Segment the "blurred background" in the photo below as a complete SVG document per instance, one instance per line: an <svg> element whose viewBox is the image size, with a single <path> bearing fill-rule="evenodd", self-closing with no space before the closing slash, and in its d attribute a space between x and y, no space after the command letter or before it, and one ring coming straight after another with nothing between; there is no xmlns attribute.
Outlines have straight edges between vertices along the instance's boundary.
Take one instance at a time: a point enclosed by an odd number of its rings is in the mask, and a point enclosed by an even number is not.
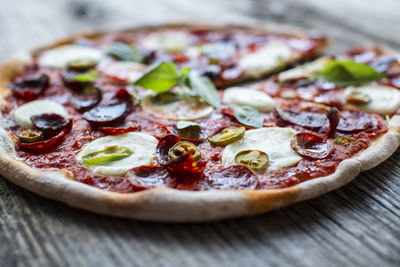
<svg viewBox="0 0 400 267"><path fill-rule="evenodd" d="M201 20L211 22L215 20L222 21L239 22L249 20L259 20L278 23L285 23L301 27L309 27L321 30L331 37L336 44L330 50L337 51L368 41L379 42L394 48L399 47L400 43L399 11L400 7L400 1L396 0L286 0L203 0L199 1L177 0L80 0L0 0L0 60L4 62L12 53L36 46L70 34L90 29L112 29L129 27L145 23L156 23L168 21Z"/></svg>

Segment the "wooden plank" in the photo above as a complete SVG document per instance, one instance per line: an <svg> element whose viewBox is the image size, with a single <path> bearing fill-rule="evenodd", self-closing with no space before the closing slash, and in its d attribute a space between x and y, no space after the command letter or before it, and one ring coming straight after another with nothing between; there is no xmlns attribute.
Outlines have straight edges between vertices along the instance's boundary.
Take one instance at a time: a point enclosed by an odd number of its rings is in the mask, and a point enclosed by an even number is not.
<svg viewBox="0 0 400 267"><path fill-rule="evenodd" d="M71 208L64 204L41 198L0 178L0 261L2 266L178 266L285 266L289 265L304 266L400 266L400 180L399 151L388 160L371 171L362 174L352 183L336 191L309 201L263 215L205 224L165 224L133 221L102 216ZM399 48L400 38L399 18L397 13L400 3L394 0L382 0L378 5L373 1L326 1L306 0L268 1L256 0L252 1L206 0L200 1L168 0L126 1L121 0L67 1L38 1L21 0L5 3L0 10L0 60L6 60L11 54L82 30L105 27L109 28L126 27L140 23L157 22L186 19L221 20L240 21L258 19L320 29L334 39L335 45L330 51L340 51L368 40Z"/></svg>

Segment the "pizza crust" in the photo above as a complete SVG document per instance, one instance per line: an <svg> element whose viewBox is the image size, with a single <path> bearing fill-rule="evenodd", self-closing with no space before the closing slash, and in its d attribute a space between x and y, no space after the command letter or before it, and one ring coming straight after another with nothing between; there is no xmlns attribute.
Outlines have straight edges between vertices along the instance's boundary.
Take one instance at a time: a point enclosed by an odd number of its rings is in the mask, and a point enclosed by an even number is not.
<svg viewBox="0 0 400 267"><path fill-rule="evenodd" d="M14 150L14 145L4 130L0 128L0 173L12 182L28 190L45 197L63 202L71 206L107 215L145 220L172 222L195 222L210 221L262 213L289 205L296 202L316 197L346 184L356 177L361 171L371 168L389 157L396 149L400 143L400 133L393 129L379 138L375 144L355 157L341 162L334 173L328 176L313 179L292 187L281 189L256 190L219 191L215 190L194 192L190 191L183 191L167 188L156 188L134 193L116 193L106 191L69 179L68 174L61 172L36 170L17 159ZM396 127L400 127L400 116L395 116Z"/></svg>
<svg viewBox="0 0 400 267"><path fill-rule="evenodd" d="M168 188L156 188L134 193L117 193L105 191L70 179L68 173L64 171L45 171L34 169L18 159L14 149L14 143L0 124L0 173L12 182L28 190L45 197L63 202L71 206L107 215L145 220L172 222L192 222L209 221L230 218L261 213L286 206L292 203L316 197L346 184L356 177L360 172L371 168L385 160L396 150L400 143L400 116L396 115L389 121L389 132L377 139L370 147L353 158L342 161L334 173L328 176L310 180L289 188L264 190L206 191L195 192L191 191L184 191ZM22 60L12 60L0 65L0 106L3 97L9 92L4 86L21 71L26 61ZM74 36L46 47L47 48L67 43L81 37L95 37L102 34L98 32ZM145 31L159 26L151 26L138 28ZM38 54L44 48L33 51ZM183 27L183 24L179 24L175 27Z"/></svg>

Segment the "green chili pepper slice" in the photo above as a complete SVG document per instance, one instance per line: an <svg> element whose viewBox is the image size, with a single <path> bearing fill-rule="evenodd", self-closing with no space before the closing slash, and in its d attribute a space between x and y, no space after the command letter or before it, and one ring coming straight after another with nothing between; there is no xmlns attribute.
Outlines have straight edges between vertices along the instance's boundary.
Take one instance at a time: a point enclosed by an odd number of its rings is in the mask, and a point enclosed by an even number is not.
<svg viewBox="0 0 400 267"><path fill-rule="evenodd" d="M245 127L241 126L241 127L226 128L212 136L208 138L209 142L214 145L217 146L225 146L235 141L239 140L243 138L245 134Z"/></svg>
<svg viewBox="0 0 400 267"><path fill-rule="evenodd" d="M334 143L339 145L346 146L350 145L351 143L355 143L364 147L367 147L367 144L359 140L349 137L342 136L338 136L334 139Z"/></svg>
<svg viewBox="0 0 400 267"><path fill-rule="evenodd" d="M184 154L188 153L192 155L194 160L196 160L200 158L201 157L201 153L199 149L192 143L187 141L183 141L176 143L174 146L169 149L168 154L172 159L177 158L183 155Z"/></svg>
<svg viewBox="0 0 400 267"><path fill-rule="evenodd" d="M41 141L44 139L43 134L42 132L33 130L26 130L24 131L18 135L20 142L27 143L32 143L36 142Z"/></svg>
<svg viewBox="0 0 400 267"><path fill-rule="evenodd" d="M184 138L193 139L197 139L199 138L200 130L200 126L199 124L195 122L185 121L178 121L176 125L179 135L179 137Z"/></svg>
<svg viewBox="0 0 400 267"><path fill-rule="evenodd" d="M261 151L257 150L246 150L239 152L235 157L235 163L247 166L248 167L253 170L259 170L265 167L269 163L269 159L267 154Z"/></svg>
<svg viewBox="0 0 400 267"><path fill-rule="evenodd" d="M88 165L100 165L100 164L112 161L116 161L130 156L133 152L128 148L123 146L113 145L115 146L109 146L107 147L103 150L97 151L86 155L82 157L83 162Z"/></svg>

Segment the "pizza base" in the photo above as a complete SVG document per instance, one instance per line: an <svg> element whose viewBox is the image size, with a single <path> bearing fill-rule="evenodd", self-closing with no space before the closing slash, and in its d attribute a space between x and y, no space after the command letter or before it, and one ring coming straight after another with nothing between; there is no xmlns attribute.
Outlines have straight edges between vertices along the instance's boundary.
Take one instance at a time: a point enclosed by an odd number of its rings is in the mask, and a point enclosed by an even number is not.
<svg viewBox="0 0 400 267"><path fill-rule="evenodd" d="M372 168L387 159L397 148L400 144L400 116L396 115L389 121L389 131L374 141L371 146L354 157L341 162L334 173L328 176L313 179L288 188L279 189L216 191L184 191L168 188L154 188L134 193L117 193L106 191L72 180L66 171L46 171L34 169L17 158L13 142L4 129L0 126L0 173L10 181L28 190L45 197L63 202L71 206L107 215L145 220L172 222L200 222L217 220L262 213L304 200L318 196L347 184L361 172ZM22 60L12 60L0 65L0 106L4 96L10 91L4 87L17 75L22 71L26 61ZM44 48L47 48L70 42L77 38L98 36L102 33L91 33L83 35L78 35L55 43ZM157 26L136 28L144 31L154 29L161 29ZM34 51L35 54L43 48ZM176 26L183 27L183 23Z"/></svg>

